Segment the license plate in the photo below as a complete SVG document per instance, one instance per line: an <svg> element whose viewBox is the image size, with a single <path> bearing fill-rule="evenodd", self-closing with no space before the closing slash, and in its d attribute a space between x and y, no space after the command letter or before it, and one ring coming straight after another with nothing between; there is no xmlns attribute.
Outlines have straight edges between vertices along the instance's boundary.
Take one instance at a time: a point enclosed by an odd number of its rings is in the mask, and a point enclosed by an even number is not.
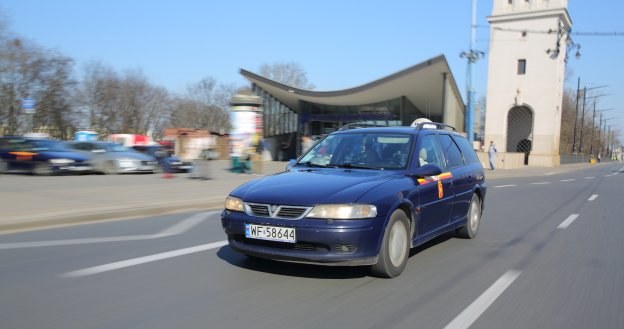
<svg viewBox="0 0 624 329"><path fill-rule="evenodd" d="M282 227L269 226L250 224L245 224L245 234L247 238L275 241L292 243L296 243L296 233L294 228Z"/></svg>

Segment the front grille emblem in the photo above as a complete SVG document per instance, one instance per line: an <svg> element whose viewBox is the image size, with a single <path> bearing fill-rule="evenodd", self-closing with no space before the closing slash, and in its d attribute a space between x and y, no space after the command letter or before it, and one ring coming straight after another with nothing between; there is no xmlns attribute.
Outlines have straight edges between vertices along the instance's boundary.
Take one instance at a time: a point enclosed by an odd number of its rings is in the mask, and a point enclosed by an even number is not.
<svg viewBox="0 0 624 329"><path fill-rule="evenodd" d="M279 206L274 204L273 204L271 205L270 206L270 215L271 217L275 217L275 215L278 210Z"/></svg>

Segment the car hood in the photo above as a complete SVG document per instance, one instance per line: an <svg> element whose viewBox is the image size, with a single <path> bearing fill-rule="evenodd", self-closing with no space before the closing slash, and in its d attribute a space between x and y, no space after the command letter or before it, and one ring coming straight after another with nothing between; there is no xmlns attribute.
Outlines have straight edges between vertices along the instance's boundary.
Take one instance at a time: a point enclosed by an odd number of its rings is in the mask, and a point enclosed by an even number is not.
<svg viewBox="0 0 624 329"><path fill-rule="evenodd" d="M111 152L107 153L111 158L120 159L131 159L143 161L156 161L155 158L149 155L144 154L136 152Z"/></svg>
<svg viewBox="0 0 624 329"><path fill-rule="evenodd" d="M67 151L49 151L39 151L37 157L44 159L70 159L76 161L85 161L89 160L89 157L83 154L77 152Z"/></svg>
<svg viewBox="0 0 624 329"><path fill-rule="evenodd" d="M251 181L232 191L231 195L242 198L246 202L250 202L307 206L312 206L317 204L328 203L332 204L357 202L363 194L381 184L390 180L405 176L385 171L328 169L316 170L295 170L273 175Z"/></svg>

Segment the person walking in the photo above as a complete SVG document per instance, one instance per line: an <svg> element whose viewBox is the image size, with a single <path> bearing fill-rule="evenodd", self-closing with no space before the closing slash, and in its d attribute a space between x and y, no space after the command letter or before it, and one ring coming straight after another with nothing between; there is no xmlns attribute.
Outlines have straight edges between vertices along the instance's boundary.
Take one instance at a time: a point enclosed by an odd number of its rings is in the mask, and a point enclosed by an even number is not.
<svg viewBox="0 0 624 329"><path fill-rule="evenodd" d="M489 149L488 150L489 162L491 170L493 170L495 169L495 165L494 163L497 150L493 141L490 141Z"/></svg>

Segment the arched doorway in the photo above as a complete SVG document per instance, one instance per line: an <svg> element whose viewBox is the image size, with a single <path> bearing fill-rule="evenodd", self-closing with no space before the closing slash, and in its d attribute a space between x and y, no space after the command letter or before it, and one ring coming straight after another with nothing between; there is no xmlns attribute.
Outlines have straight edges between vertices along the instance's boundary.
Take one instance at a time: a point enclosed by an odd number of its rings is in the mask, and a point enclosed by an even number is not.
<svg viewBox="0 0 624 329"><path fill-rule="evenodd" d="M507 135L506 150L509 152L520 152L525 153L524 165L528 165L528 159L532 146L533 118L533 110L527 106L515 106L509 110L507 121Z"/></svg>

